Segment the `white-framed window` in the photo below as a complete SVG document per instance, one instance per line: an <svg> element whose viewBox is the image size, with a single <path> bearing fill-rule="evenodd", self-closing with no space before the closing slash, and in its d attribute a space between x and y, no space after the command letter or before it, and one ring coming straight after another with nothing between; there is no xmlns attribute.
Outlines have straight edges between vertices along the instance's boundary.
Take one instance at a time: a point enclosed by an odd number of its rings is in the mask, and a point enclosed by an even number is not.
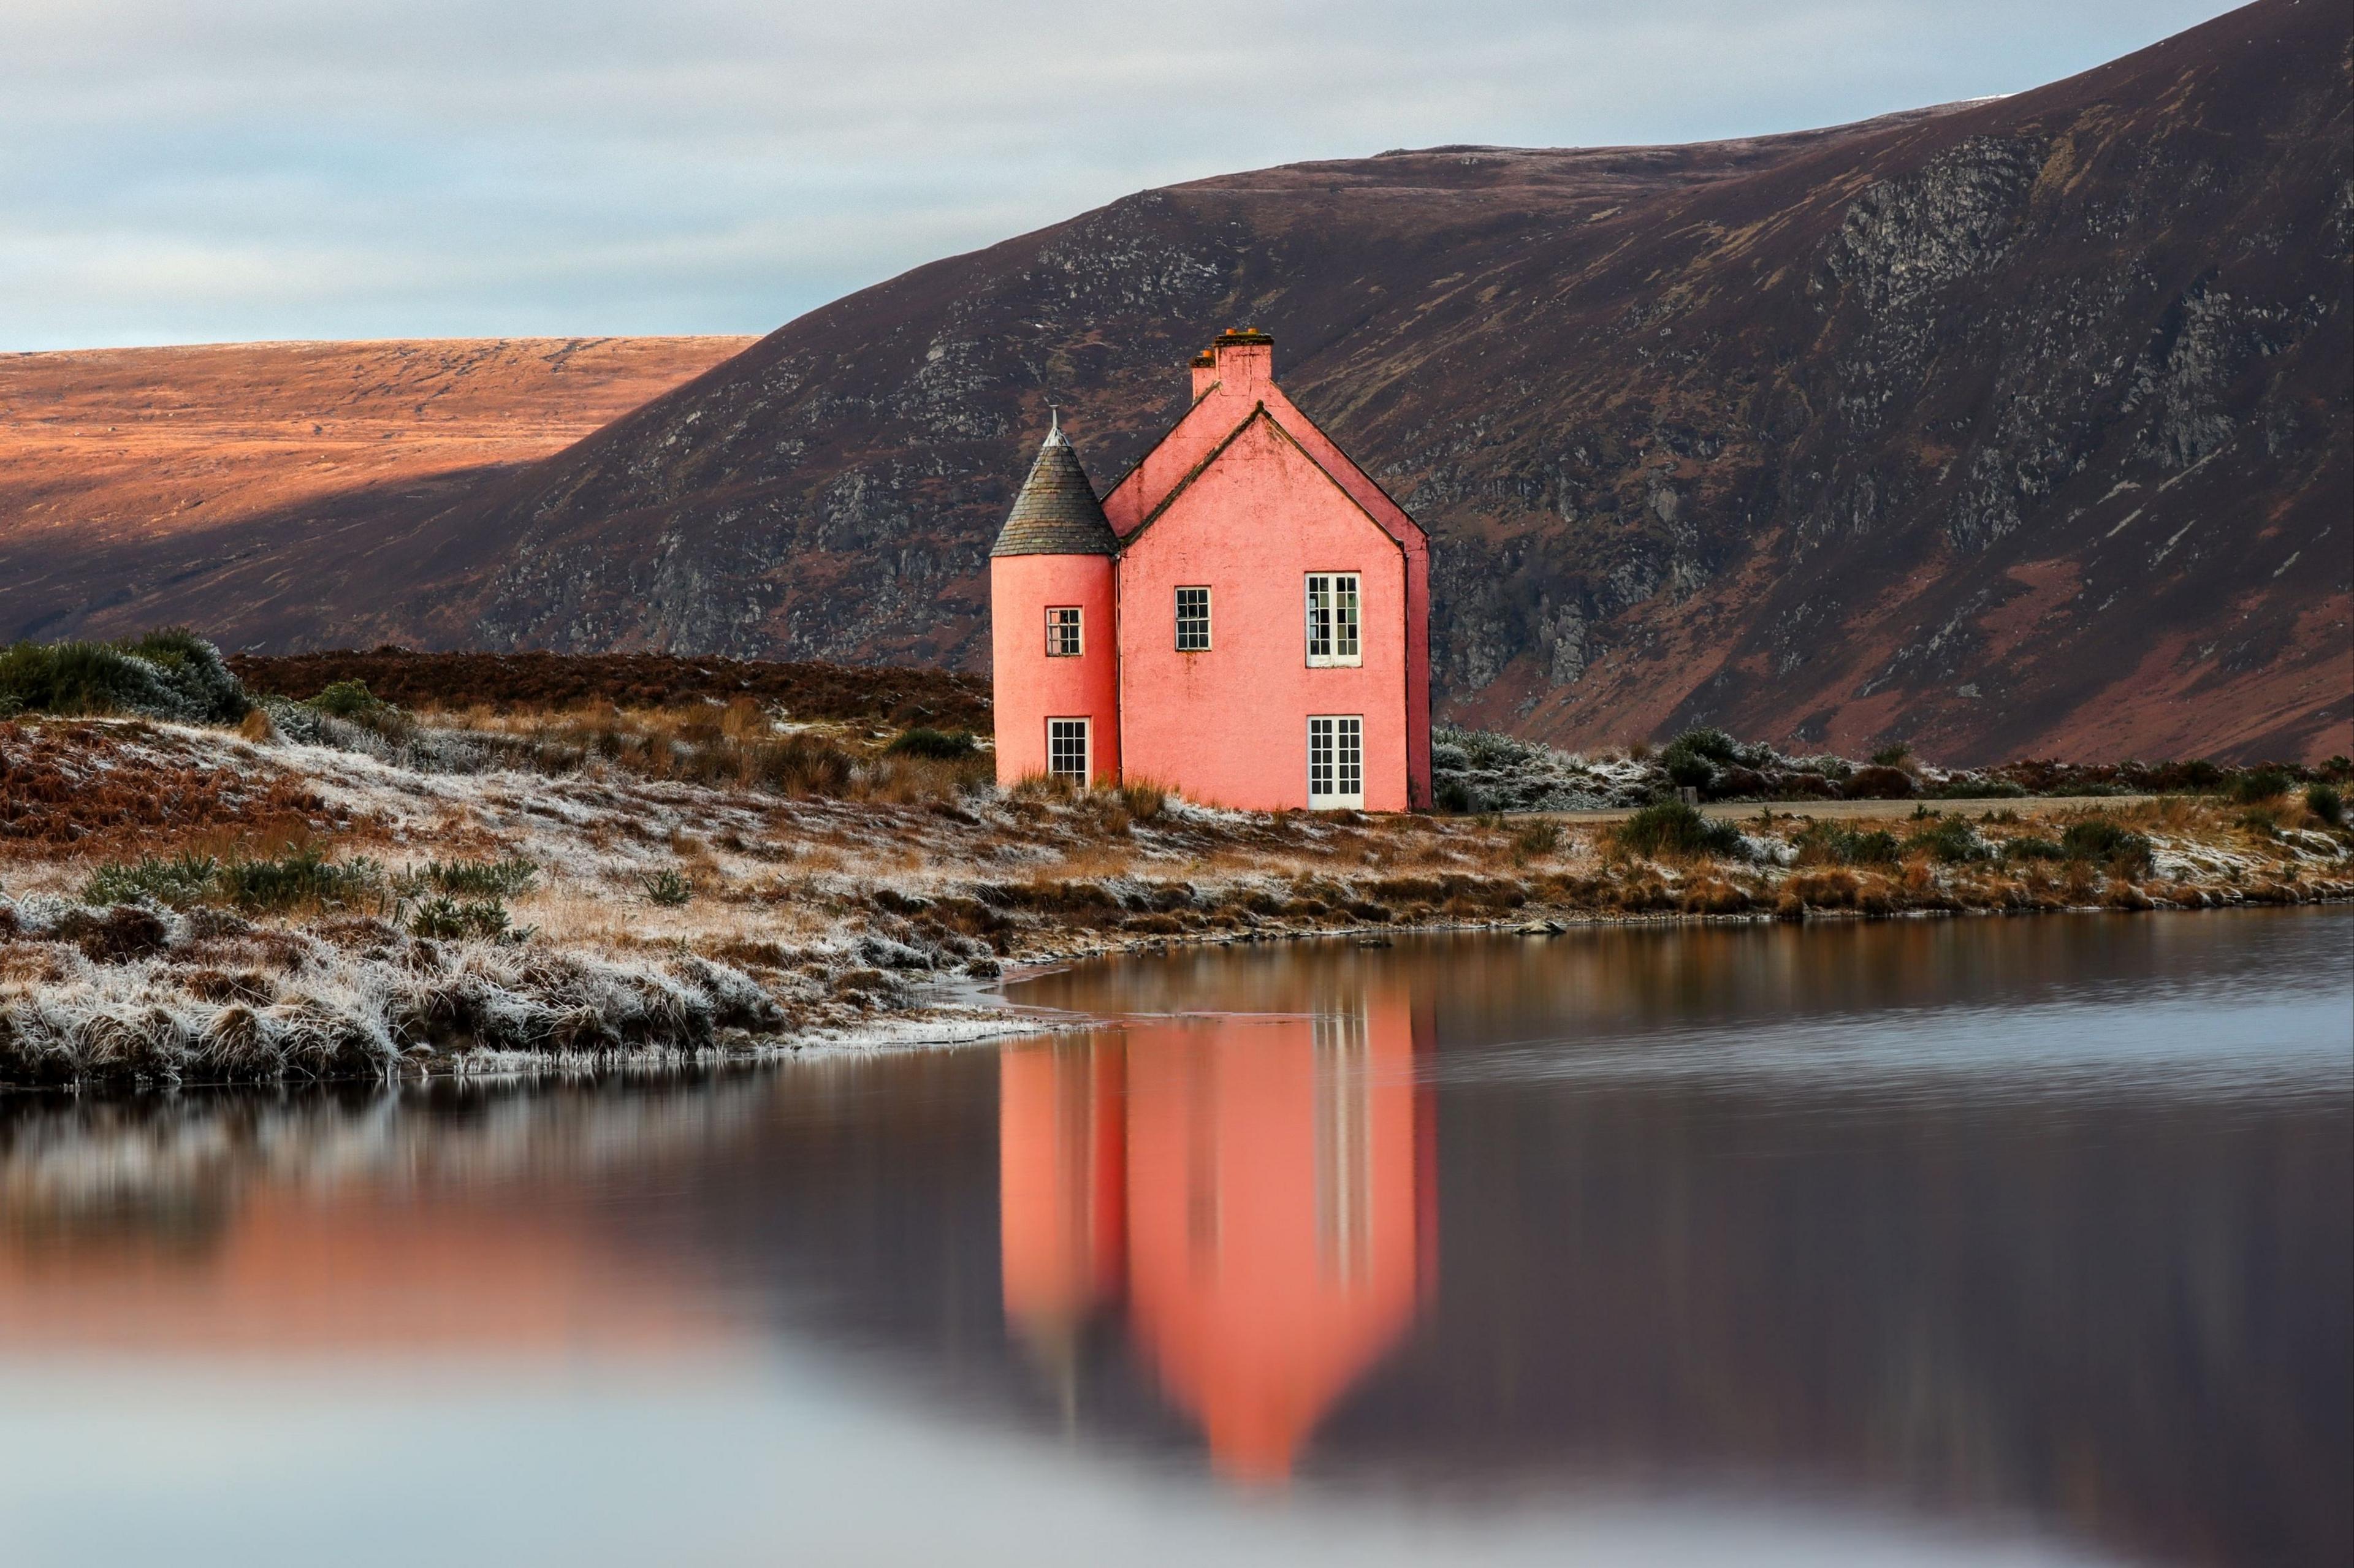
<svg viewBox="0 0 2354 1568"><path fill-rule="evenodd" d="M1090 780L1090 720L1084 717L1070 718L1051 718L1047 721L1049 773L1055 778L1066 779L1084 789Z"/></svg>
<svg viewBox="0 0 2354 1568"><path fill-rule="evenodd" d="M1180 587L1175 589L1175 648L1182 652L1208 651L1211 647L1211 594L1209 587Z"/></svg>
<svg viewBox="0 0 2354 1568"><path fill-rule="evenodd" d="M1083 652L1082 610L1076 607L1051 607L1046 609L1046 652L1049 657L1079 657Z"/></svg>
<svg viewBox="0 0 2354 1568"><path fill-rule="evenodd" d="M1355 573L1318 573L1306 576L1306 620L1307 662L1310 666L1354 666L1362 664L1360 629L1361 577Z"/></svg>
<svg viewBox="0 0 2354 1568"><path fill-rule="evenodd" d="M1308 718L1309 804L1311 809L1362 808L1364 802L1362 715L1312 715Z"/></svg>

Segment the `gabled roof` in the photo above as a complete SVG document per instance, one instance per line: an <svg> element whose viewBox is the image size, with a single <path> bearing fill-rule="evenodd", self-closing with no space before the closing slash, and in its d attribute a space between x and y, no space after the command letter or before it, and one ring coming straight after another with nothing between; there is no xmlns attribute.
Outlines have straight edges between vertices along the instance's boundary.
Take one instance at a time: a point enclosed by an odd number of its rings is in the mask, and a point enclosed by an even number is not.
<svg viewBox="0 0 2354 1568"><path fill-rule="evenodd" d="M1114 555L1119 544L1074 449L1060 431L1058 418L1049 432L991 551L992 556L1032 555Z"/></svg>
<svg viewBox="0 0 2354 1568"><path fill-rule="evenodd" d="M1362 515L1403 549L1408 542L1367 506L1352 488L1261 401L1255 404L1250 412L1190 468L1120 539L1119 547L1124 551L1165 514L1218 459L1255 425L1263 421L1283 443L1298 452ZM1407 517L1406 524L1419 535L1419 527Z"/></svg>
<svg viewBox="0 0 2354 1568"><path fill-rule="evenodd" d="M1426 531L1271 381L1258 381L1248 389L1249 402L1221 384L1204 389L1161 441L1140 459L1104 498L1110 524L1124 541L1163 509L1205 466L1256 418L1263 417L1306 455L1380 527L1411 553L1422 548Z"/></svg>

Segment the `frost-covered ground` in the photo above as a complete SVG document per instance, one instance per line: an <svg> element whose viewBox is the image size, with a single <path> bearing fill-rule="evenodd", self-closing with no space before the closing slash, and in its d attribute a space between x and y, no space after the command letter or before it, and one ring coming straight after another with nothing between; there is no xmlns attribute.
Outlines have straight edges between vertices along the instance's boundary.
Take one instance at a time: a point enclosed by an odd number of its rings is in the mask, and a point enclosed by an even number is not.
<svg viewBox="0 0 2354 1568"><path fill-rule="evenodd" d="M2349 838L2286 799L2259 811L2185 799L2112 812L2096 852L2059 842L2086 814L1960 824L1893 807L1885 841L1774 815L1706 846L1630 842L1622 829L1465 818L1225 812L1153 795L996 789L969 767L896 765L873 747L819 792L781 773L764 784L695 778L692 747L666 778L588 756L521 767L512 730L304 726L299 717L253 732L142 721L58 720L0 725L0 1082L54 1083L501 1071L612 1062L694 1063L818 1045L959 1040L1039 1025L985 993L1003 966L1178 941L1257 940L1413 925L1556 925L1580 919L2126 907L2344 896L2354 890ZM1469 746L1450 735L1472 779L1516 779L1528 806L1622 805L1646 786L1645 764ZM270 857L304 860L323 892L273 902L174 868ZM495 896L434 893L431 865L518 870Z"/></svg>

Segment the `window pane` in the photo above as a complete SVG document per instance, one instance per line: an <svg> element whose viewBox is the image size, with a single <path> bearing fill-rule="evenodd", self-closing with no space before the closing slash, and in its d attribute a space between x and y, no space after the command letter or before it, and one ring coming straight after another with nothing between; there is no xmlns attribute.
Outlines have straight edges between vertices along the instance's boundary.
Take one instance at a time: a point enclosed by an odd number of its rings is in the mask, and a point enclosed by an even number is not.
<svg viewBox="0 0 2354 1568"><path fill-rule="evenodd" d="M1046 610L1047 655L1057 657L1077 657L1083 652L1081 609L1077 608L1051 608Z"/></svg>
<svg viewBox="0 0 2354 1568"><path fill-rule="evenodd" d="M1359 656L1359 579L1355 574L1340 576L1334 579L1334 652L1337 657L1352 658Z"/></svg>
<svg viewBox="0 0 2354 1568"><path fill-rule="evenodd" d="M1181 651L1205 651L1210 648L1210 590L1206 588L1181 588L1176 590L1176 647Z"/></svg>
<svg viewBox="0 0 2354 1568"><path fill-rule="evenodd" d="M1087 721L1084 719L1054 719L1049 721L1049 770L1054 776L1068 779L1083 787L1087 784L1088 772L1087 742Z"/></svg>
<svg viewBox="0 0 2354 1568"><path fill-rule="evenodd" d="M1307 624L1308 653L1310 658L1324 658L1332 655L1332 641L1331 579L1323 576L1310 576L1307 579Z"/></svg>

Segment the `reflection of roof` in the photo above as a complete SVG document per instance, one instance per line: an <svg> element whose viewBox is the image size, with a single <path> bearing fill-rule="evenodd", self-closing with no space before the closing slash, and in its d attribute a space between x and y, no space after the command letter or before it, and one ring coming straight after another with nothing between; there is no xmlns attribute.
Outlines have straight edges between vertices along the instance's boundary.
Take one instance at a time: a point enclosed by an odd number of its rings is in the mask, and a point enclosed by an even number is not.
<svg viewBox="0 0 2354 1568"><path fill-rule="evenodd" d="M1076 454L1056 425L1047 436L991 550L992 556L1032 555L1113 555L1118 543Z"/></svg>

